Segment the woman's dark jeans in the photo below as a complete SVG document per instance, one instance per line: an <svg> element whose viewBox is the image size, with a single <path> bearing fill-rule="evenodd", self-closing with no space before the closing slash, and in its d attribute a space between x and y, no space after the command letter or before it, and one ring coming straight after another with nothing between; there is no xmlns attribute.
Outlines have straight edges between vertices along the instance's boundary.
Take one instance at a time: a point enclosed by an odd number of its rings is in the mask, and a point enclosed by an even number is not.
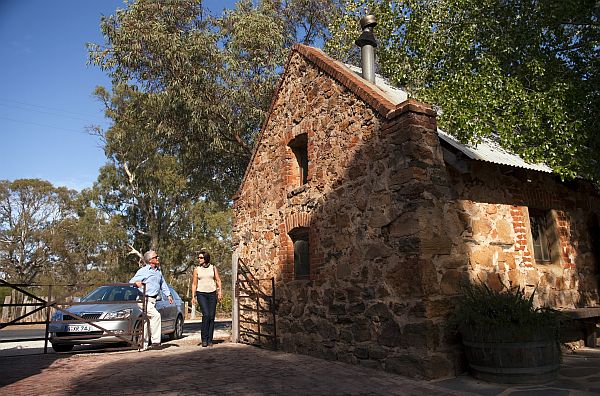
<svg viewBox="0 0 600 396"><path fill-rule="evenodd" d="M202 315L201 335L202 341L212 344L213 342L213 337L215 320L217 299L217 291L208 293L196 291L196 297L201 309Z"/></svg>

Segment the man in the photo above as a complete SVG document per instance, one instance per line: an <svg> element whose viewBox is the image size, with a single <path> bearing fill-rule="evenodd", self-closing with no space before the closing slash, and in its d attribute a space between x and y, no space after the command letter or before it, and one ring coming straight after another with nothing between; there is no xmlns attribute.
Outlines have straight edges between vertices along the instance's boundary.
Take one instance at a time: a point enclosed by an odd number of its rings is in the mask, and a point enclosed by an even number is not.
<svg viewBox="0 0 600 396"><path fill-rule="evenodd" d="M155 251L149 250L143 255L143 260L146 265L139 269L133 278L129 282L137 287L142 292L144 291L143 284L146 284L147 314L149 321L148 331L146 335L146 341L151 337L151 344L150 348L155 349L160 348L161 338L161 315L155 307L157 298L161 290L164 295L168 296L169 303L173 305L173 298L160 270L158 267L159 263L159 256ZM148 349L148 343L144 342L143 350Z"/></svg>

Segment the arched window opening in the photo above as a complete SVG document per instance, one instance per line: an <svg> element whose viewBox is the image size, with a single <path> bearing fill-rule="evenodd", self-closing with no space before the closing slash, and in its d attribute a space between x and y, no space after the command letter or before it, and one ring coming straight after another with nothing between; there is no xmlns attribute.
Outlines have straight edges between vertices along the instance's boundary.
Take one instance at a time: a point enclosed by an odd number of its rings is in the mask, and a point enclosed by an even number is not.
<svg viewBox="0 0 600 396"><path fill-rule="evenodd" d="M289 142L289 146L291 149L295 157L295 165L297 169L298 179L299 186L307 183L308 179L308 154L307 145L308 141L307 134L306 133L299 135Z"/></svg>
<svg viewBox="0 0 600 396"><path fill-rule="evenodd" d="M308 279L310 274L310 260L309 237L309 229L304 227L300 227L294 229L289 232L289 235L293 243L294 253L294 273L295 279Z"/></svg>

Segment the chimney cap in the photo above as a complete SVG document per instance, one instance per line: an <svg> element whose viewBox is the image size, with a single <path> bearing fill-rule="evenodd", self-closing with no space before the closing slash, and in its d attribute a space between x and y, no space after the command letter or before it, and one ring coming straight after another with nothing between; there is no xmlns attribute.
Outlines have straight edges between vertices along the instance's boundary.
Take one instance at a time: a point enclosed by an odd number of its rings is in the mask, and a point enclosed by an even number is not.
<svg viewBox="0 0 600 396"><path fill-rule="evenodd" d="M367 15L360 19L360 21L361 29L372 28L377 25L376 17L373 15Z"/></svg>

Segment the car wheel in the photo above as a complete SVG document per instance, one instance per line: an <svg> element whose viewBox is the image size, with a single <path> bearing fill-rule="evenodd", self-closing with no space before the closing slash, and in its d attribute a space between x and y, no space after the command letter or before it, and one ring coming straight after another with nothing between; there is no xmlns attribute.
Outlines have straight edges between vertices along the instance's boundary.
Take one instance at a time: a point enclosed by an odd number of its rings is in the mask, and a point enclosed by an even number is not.
<svg viewBox="0 0 600 396"><path fill-rule="evenodd" d="M55 352L67 352L71 351L74 347L74 345L58 344L52 344L52 347Z"/></svg>
<svg viewBox="0 0 600 396"><path fill-rule="evenodd" d="M178 315L177 320L176 318L175 328L173 332L169 334L169 338L170 340L183 338L182 337L183 331L183 319L181 315Z"/></svg>
<svg viewBox="0 0 600 396"><path fill-rule="evenodd" d="M134 325L132 340L132 346L136 347L140 347L142 346L140 340L142 339L141 337L142 323L143 323L141 319L137 321L136 321Z"/></svg>

